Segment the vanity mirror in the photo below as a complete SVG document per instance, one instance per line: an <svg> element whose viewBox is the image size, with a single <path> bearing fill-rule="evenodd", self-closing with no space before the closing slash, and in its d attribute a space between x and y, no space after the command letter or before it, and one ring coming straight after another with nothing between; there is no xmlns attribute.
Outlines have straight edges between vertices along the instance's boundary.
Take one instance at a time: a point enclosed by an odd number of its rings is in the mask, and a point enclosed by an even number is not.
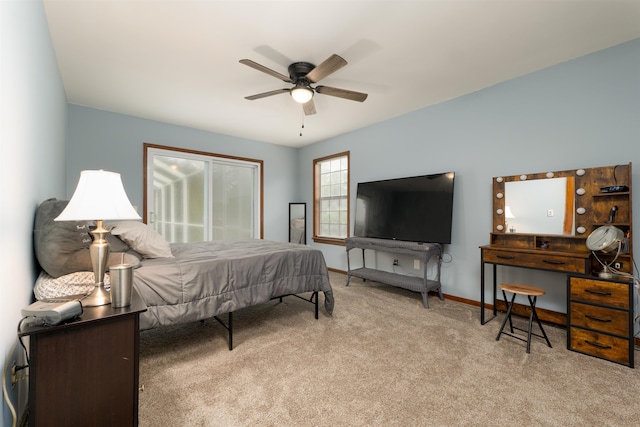
<svg viewBox="0 0 640 427"><path fill-rule="evenodd" d="M497 177L493 177L493 224L491 236L491 245L525 249L542 249L553 251L589 254L585 241L596 228L606 224L615 226L623 231L627 237L631 234L632 223L631 204L631 163L621 165L547 172ZM622 270L631 271L631 262L622 261Z"/></svg>
<svg viewBox="0 0 640 427"><path fill-rule="evenodd" d="M500 177L494 178L494 232L529 234L562 235L576 235L576 218L575 201L576 171L560 171Z"/></svg>
<svg viewBox="0 0 640 427"><path fill-rule="evenodd" d="M530 179L505 182L504 202L505 206L504 213L505 222L504 229L510 233L570 234L574 234L574 192L575 182L573 176L538 179Z"/></svg>

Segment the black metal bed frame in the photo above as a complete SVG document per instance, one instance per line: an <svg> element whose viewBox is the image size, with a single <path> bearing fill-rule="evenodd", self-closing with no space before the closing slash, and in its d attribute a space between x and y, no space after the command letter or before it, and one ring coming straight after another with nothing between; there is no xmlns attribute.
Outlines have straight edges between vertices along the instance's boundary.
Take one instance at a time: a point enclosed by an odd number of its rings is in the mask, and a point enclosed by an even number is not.
<svg viewBox="0 0 640 427"><path fill-rule="evenodd" d="M301 296L297 294L287 294L277 297L271 298L271 300L278 299L280 303L282 302L284 297L293 296L308 302L314 304L315 316L316 321L319 317L318 296L319 291L313 291L310 298L306 298ZM221 324L228 332L228 345L230 352L233 348L233 312L228 312L228 319L226 324L219 316L213 316L213 318Z"/></svg>

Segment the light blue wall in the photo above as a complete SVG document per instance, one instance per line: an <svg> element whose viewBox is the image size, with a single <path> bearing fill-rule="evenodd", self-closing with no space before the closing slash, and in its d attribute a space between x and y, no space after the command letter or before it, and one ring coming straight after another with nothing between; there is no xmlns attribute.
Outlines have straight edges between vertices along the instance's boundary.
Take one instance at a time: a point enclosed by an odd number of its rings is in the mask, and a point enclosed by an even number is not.
<svg viewBox="0 0 640 427"><path fill-rule="evenodd" d="M67 149L67 197L71 196L76 186L81 171L85 169L103 169L121 173L124 186L131 201L142 213L143 199L143 143L147 143L263 160L264 174L264 237L269 240L288 241L288 203L296 199L297 149L233 137L89 108L71 105L69 109L70 134Z"/></svg>
<svg viewBox="0 0 640 427"><path fill-rule="evenodd" d="M0 350L3 370L6 362L24 363L20 346L12 353L13 346L17 343L16 328L21 317L20 310L31 302L33 284L37 275L32 243L34 213L39 203L47 197L62 197L65 192L65 145L67 126L67 105L52 46L42 1L25 0L21 1L0 1L0 103L0 238ZM13 405L20 398L18 417L22 412L26 398L25 380L15 388L8 387ZM3 398L0 407L0 426L11 426L11 413Z"/></svg>
<svg viewBox="0 0 640 427"><path fill-rule="evenodd" d="M494 176L602 166L632 162L637 163L632 182L640 189L638 170L640 158L640 39L499 84L489 88L310 146L301 149L300 161L303 166L300 181L307 204L312 202L312 159L347 150L351 152L351 194L355 196L357 182L450 171L456 171L452 241L445 249L453 260L443 268L443 289L445 293L479 301L480 262L478 246L488 244L492 224L491 183ZM549 295L540 301L539 306L565 312L565 275L510 268L501 278L505 280L520 280L545 287ZM346 270L345 247L312 244L323 251L329 267ZM391 262L380 256L378 268L390 270ZM633 206L635 223L640 224L640 208L637 201ZM411 261L405 270L414 274ZM351 198L351 210L355 208L355 197ZM635 248L640 248L638 239L634 237Z"/></svg>

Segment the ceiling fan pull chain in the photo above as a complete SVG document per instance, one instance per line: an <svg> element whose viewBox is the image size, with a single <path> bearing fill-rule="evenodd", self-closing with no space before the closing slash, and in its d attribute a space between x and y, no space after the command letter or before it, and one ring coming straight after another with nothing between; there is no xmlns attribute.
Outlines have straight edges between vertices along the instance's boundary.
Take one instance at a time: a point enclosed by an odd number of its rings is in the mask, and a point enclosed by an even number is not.
<svg viewBox="0 0 640 427"><path fill-rule="evenodd" d="M301 116L301 127L300 134L298 135L302 136L302 129L304 129L304 116L305 118L304 111Z"/></svg>

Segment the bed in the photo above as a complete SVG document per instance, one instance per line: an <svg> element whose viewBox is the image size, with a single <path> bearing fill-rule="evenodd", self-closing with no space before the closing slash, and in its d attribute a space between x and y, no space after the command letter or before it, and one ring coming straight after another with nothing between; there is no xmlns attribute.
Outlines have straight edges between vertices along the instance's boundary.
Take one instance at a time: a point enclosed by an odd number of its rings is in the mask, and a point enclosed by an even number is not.
<svg viewBox="0 0 640 427"><path fill-rule="evenodd" d="M223 323L229 330L230 349L232 336L231 316L234 311L285 296L311 293L309 300L315 304L317 317L318 295L323 293L325 311L332 315L334 303L333 294L324 258L320 251L304 245L253 239L188 243L168 243L150 227L140 222L124 221L106 225L111 229L110 242L111 247L110 264L125 262L134 265L134 288L147 305L147 311L140 316L140 329L146 329L213 318L229 312L228 323ZM57 298L61 296L87 293L94 285L88 253L91 223L53 222L53 218L67 205L65 201L50 199L40 205L36 214L34 237L35 252L43 271L36 282L34 293L37 299Z"/></svg>

